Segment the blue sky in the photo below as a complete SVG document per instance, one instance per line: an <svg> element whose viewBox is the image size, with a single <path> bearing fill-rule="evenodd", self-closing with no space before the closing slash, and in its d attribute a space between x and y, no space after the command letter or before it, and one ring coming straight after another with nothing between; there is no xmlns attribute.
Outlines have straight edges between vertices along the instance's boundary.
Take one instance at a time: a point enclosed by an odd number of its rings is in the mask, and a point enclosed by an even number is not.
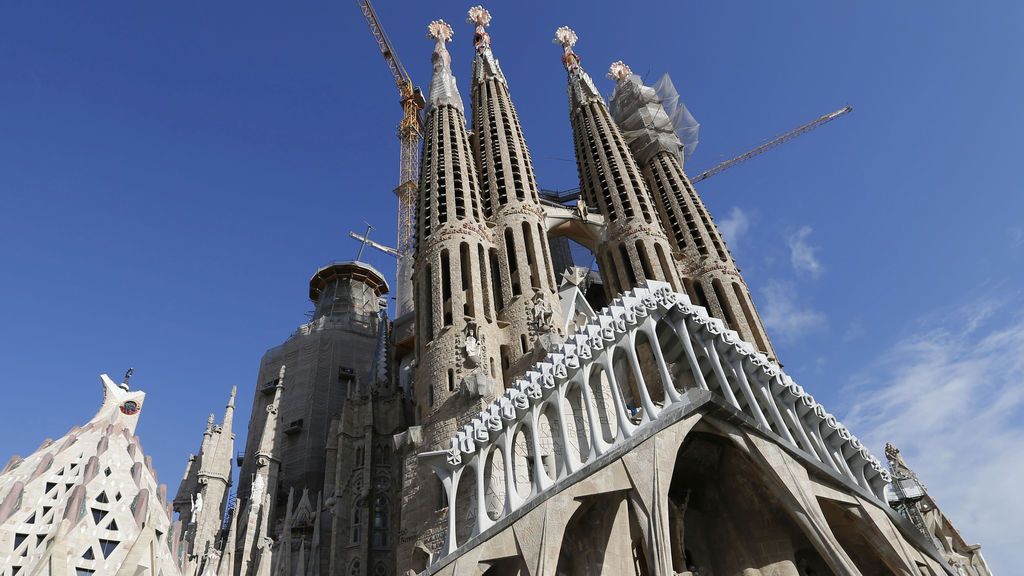
<svg viewBox="0 0 1024 576"><path fill-rule="evenodd" d="M1024 474L1024 457L1014 454L1023 439L1024 199L1019 171L1024 142L1020 56L1024 51L1024 7L1020 3L890 2L833 3L695 2L632 3L500 2L491 2L493 46L511 85L542 187L567 188L577 185L559 50L550 40L557 25L574 26L583 63L607 94L613 82L602 79L610 61L621 59L652 82L667 71L702 128L701 145L687 167L692 174L824 113L851 103L854 113L698 186L724 229L787 370L879 453L885 439L897 443L970 542L981 542L994 568L1008 570L1024 515L1024 497L1008 483ZM10 2L0 15L0 343L6 405L0 436L0 456L26 452L91 416L100 399L99 373L137 367L135 384L149 392L138 433L172 492L210 411L220 412L231 386L238 384L243 431L261 352L285 339L311 308L304 285L318 265L356 254L346 232L371 221L378 240L393 242L399 108L390 78L354 2L64 3ZM377 10L407 68L421 86L428 83L430 44L424 35L427 22L441 17L454 24L453 66L467 97L472 32L463 2L381 2ZM367 261L390 272L389 257L368 252Z"/></svg>

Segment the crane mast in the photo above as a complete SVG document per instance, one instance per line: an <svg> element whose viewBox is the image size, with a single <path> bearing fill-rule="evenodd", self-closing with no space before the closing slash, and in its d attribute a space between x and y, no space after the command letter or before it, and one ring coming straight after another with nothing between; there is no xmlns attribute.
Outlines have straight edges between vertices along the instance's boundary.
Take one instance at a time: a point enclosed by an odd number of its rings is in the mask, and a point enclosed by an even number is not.
<svg viewBox="0 0 1024 576"><path fill-rule="evenodd" d="M403 115L398 125L397 134L400 144L400 161L399 182L394 191L398 199L397 248L398 261L396 274L397 292L397 316L412 310L411 278L414 241L415 200L419 177L419 155L423 121L422 111L425 101L420 90L415 86L394 50L370 1L366 0L356 0L398 89Z"/></svg>

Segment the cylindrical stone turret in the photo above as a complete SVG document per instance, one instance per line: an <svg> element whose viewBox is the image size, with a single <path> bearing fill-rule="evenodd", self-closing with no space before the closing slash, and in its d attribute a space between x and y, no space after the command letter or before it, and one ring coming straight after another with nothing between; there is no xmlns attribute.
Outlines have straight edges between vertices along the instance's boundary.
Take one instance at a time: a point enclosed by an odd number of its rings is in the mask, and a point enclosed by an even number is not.
<svg viewBox="0 0 1024 576"><path fill-rule="evenodd" d="M452 38L452 28L440 19L428 25L429 37L435 40L432 80L427 104L417 209L417 244L414 264L417 361L413 385L417 430L416 452L443 449L459 427L501 393L501 367L496 354L503 337L498 325L490 255L494 251L493 234L487 224L480 195L476 167L467 132L463 105L450 65L450 56L445 45ZM419 464L414 453L406 456L403 495L402 532L417 535L417 542L401 542L398 553L400 563L411 562L414 547L423 546L434 551L440 549L444 534L440 505L442 490L432 472Z"/></svg>
<svg viewBox="0 0 1024 576"><path fill-rule="evenodd" d="M643 172L643 177L652 192L659 219L672 245L673 261L687 293L694 302L707 308L711 314L723 321L743 338L774 359L775 353L754 305L748 288L709 212L683 170L683 144L675 133L670 117L663 105L663 98L620 61L612 64L608 75L618 81L612 99L613 114Z"/></svg>
<svg viewBox="0 0 1024 576"><path fill-rule="evenodd" d="M593 81L580 65L580 57L572 50L578 36L570 29L563 26L556 31L556 41L563 46L563 63L568 73L569 106L582 199L589 209L596 209L608 220L607 236L599 247L597 255L606 289L611 294L626 292L645 278L666 281L679 290L679 282L675 268L670 261L670 247L657 219L656 211L641 172Z"/></svg>
<svg viewBox="0 0 1024 576"><path fill-rule="evenodd" d="M508 323L504 330L504 342L499 353L506 382L519 373L540 354L554 345L558 335L551 334L559 324L556 276L553 268L544 217L531 159L516 110L510 98L507 81L491 49L490 37L485 28L492 18L487 10L478 6L469 10L469 21L476 25L474 37L475 54L473 64L471 95L474 135L472 143L478 171L485 216L494 224L495 244L488 255L492 275L493 297L499 320Z"/></svg>

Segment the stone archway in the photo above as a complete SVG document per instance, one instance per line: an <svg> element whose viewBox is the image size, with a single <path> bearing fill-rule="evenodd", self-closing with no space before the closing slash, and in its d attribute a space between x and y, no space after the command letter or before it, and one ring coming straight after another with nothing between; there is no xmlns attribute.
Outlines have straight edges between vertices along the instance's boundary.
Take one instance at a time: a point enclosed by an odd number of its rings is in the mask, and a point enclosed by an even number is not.
<svg viewBox="0 0 1024 576"><path fill-rule="evenodd" d="M810 541L775 495L759 469L729 439L705 432L692 432L679 449L669 492L669 520L673 568L677 573L726 574L789 576L808 576L797 567L798 551L804 564L817 567L814 576L833 576L821 558Z"/></svg>
<svg viewBox="0 0 1024 576"><path fill-rule="evenodd" d="M586 498L586 502L574 513L565 528L555 572L556 576L595 576L603 574L630 576L637 574L637 565L635 557L635 543L638 537L635 522L631 522L629 509L625 491L600 494Z"/></svg>

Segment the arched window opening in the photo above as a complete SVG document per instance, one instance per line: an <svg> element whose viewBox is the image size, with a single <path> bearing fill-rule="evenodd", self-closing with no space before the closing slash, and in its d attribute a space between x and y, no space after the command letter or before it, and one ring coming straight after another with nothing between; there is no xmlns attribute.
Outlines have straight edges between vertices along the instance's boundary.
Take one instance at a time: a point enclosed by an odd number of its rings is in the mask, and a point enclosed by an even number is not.
<svg viewBox="0 0 1024 576"><path fill-rule="evenodd" d="M388 499L383 495L378 495L374 502L372 543L374 547L384 547L388 546L389 518Z"/></svg>
<svg viewBox="0 0 1024 576"><path fill-rule="evenodd" d="M526 334L520 334L521 353L526 354L529 348L528 340Z"/></svg>
<svg viewBox="0 0 1024 576"><path fill-rule="evenodd" d="M441 251L441 255L442 297L443 326L449 326L453 324L452 301L451 271L449 253L447 249Z"/></svg>
<svg viewBox="0 0 1024 576"><path fill-rule="evenodd" d="M475 317L475 302L474 291L472 285L472 266L470 248L468 243L463 242L460 246L460 265L461 287L464 299L463 311L464 317Z"/></svg>
<svg viewBox="0 0 1024 576"><path fill-rule="evenodd" d="M732 307L727 297L723 286L721 280L716 278L712 282L712 287L720 308L722 312L723 318L729 328L737 330L739 326L733 313Z"/></svg>
<svg viewBox="0 0 1024 576"><path fill-rule="evenodd" d="M526 258L530 269L530 281L531 287L535 290L540 290L542 282L534 243L531 228L527 222L522 223L523 240L525 247Z"/></svg>
<svg viewBox="0 0 1024 576"><path fill-rule="evenodd" d="M650 279L655 280L659 278L654 275L648 256L647 252L641 240L636 240L635 247L640 262L642 271L645 279Z"/></svg>
<svg viewBox="0 0 1024 576"><path fill-rule="evenodd" d="M707 309L708 307L708 301L702 284L699 280L693 283L693 287L694 295L696 299L696 304L703 307Z"/></svg>
<svg viewBox="0 0 1024 576"><path fill-rule="evenodd" d="M625 244L619 244L619 253L621 260L621 264L626 274L626 278L629 285L622 288L626 289L632 288L637 285L637 279L633 264L630 258Z"/></svg>
<svg viewBox="0 0 1024 576"><path fill-rule="evenodd" d="M555 271L552 265L549 242L547 240L547 236L541 224L537 222L537 237L540 244L545 268L547 271L550 285L553 289L558 287L555 278Z"/></svg>
<svg viewBox="0 0 1024 576"><path fill-rule="evenodd" d="M448 392L455 392L455 374L453 369L449 369L447 372Z"/></svg>
<svg viewBox="0 0 1024 576"><path fill-rule="evenodd" d="M621 293L622 280L621 279L618 272L618 267L615 262L614 256L608 252L604 256L607 265L608 271L607 277L610 285L606 286L606 291L608 295Z"/></svg>
<svg viewBox="0 0 1024 576"><path fill-rule="evenodd" d="M432 268L430 264L427 264L424 270L424 280L421 297L423 312L423 318L425 333L432 337L434 334L434 318L433 313L434 309L433 290L434 284L432 274Z"/></svg>
<svg viewBox="0 0 1024 576"><path fill-rule="evenodd" d="M496 313L499 313L504 307L503 294L503 290L501 278L501 268L497 250L492 247L489 251L489 264L491 276L491 288L493 296Z"/></svg>
<svg viewBox="0 0 1024 576"><path fill-rule="evenodd" d="M511 362L511 354L508 345L500 345L500 351L502 370L507 371L510 366Z"/></svg>
<svg viewBox="0 0 1024 576"><path fill-rule="evenodd" d="M659 242L655 246L655 251L665 279L671 284L673 290L678 291L679 287L676 280L676 276L663 247Z"/></svg>
<svg viewBox="0 0 1024 576"><path fill-rule="evenodd" d="M490 276L486 270L487 264L487 260L485 257L484 249L482 244L477 244L477 256L479 267L479 276L481 283L486 283ZM489 320L493 320L491 302L491 296L493 287L482 286L481 294L484 304L485 319Z"/></svg>
<svg viewBox="0 0 1024 576"><path fill-rule="evenodd" d="M354 544L359 543L361 539L361 509L360 502L356 501L352 507L350 525L350 542Z"/></svg>
<svg viewBox="0 0 1024 576"><path fill-rule="evenodd" d="M518 266L515 246L512 229L506 228L504 235L506 255L509 270L512 294L513 297L521 294L520 276Z"/></svg>
<svg viewBox="0 0 1024 576"><path fill-rule="evenodd" d="M767 352L767 348L764 336L761 331L761 326L756 320L754 313L746 296L737 281L732 283L734 294L739 302L748 326L752 334L758 349L763 352Z"/></svg>

